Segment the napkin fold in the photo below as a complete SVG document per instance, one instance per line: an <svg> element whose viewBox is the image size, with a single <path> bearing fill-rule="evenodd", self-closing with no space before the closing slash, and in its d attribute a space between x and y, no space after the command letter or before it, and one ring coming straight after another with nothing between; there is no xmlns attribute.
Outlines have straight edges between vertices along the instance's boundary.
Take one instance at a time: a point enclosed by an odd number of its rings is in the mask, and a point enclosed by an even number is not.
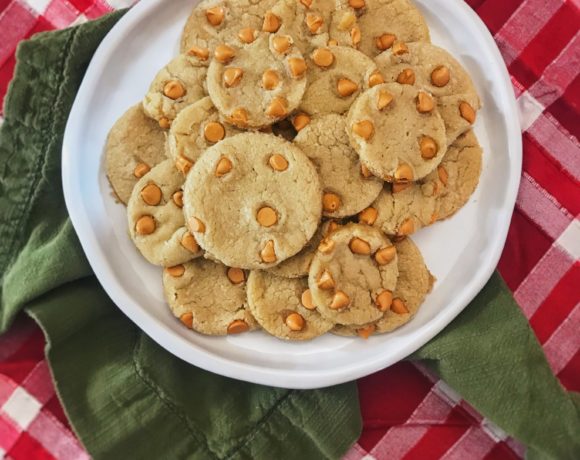
<svg viewBox="0 0 580 460"><path fill-rule="evenodd" d="M362 428L355 382L320 390L300 391L272 388L231 380L184 363L155 344L116 308L95 279L67 215L61 188L61 144L67 117L87 66L100 41L124 12L119 12L68 30L39 34L18 47L16 74L5 103L5 119L0 135L0 332L7 330L16 314L23 309L39 323L47 338L47 354L58 393L75 431L93 458L241 458L269 459L340 458L357 439ZM484 415L527 445L529 458L580 458L580 399L564 390L552 373L532 330L497 273L468 308L442 333L411 357L425 362Z"/></svg>

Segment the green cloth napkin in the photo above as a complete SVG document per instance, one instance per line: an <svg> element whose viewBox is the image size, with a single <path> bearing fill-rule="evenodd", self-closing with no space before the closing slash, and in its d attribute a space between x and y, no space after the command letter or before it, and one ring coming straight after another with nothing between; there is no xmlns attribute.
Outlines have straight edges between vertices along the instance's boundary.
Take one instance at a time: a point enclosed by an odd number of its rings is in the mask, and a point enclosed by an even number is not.
<svg viewBox="0 0 580 460"><path fill-rule="evenodd" d="M5 331L22 308L40 324L47 338L47 355L59 395L73 427L94 458L208 458L297 459L340 458L356 440L362 427L355 382L320 390L304 391L277 389L231 380L190 366L161 349L118 310L99 285L86 260L65 209L61 188L60 163L62 137L67 117L86 68L98 44L123 12L67 30L40 34L19 46L16 74L5 103L5 120L0 130L0 332ZM500 277L495 274L477 298L445 331L411 357L422 360L490 420L529 446L528 457L568 459L580 458L580 434L579 399L564 390L552 374L534 334Z"/></svg>

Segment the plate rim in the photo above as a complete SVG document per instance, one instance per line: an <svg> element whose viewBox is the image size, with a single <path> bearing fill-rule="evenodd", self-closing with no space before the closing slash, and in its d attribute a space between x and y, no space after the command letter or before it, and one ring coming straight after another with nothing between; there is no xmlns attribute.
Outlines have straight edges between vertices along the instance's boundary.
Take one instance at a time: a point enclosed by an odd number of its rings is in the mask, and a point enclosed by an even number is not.
<svg viewBox="0 0 580 460"><path fill-rule="evenodd" d="M421 343L412 342L394 352L386 358L379 355L371 360L319 371L315 370L279 369L227 359L179 336L144 310L138 308L134 301L128 302L107 260L94 243L97 237L83 206L80 191L72 180L75 170L74 145L78 145L75 121L86 106L86 102L96 84L96 77L90 78L93 69L98 68L109 59L115 48L126 32L126 28L159 6L162 0L152 0L147 2L140 2L129 10L106 35L93 56L76 96L67 121L62 147L62 183L67 210L84 252L94 273L104 290L122 312L153 340L175 356L191 364L227 377L264 385L296 389L314 389L347 382L379 371L407 357L433 338L453 321L483 288L495 270L504 247L520 184L522 164L522 141L516 100L509 74L495 40L479 16L462 0L452 0L456 8L469 19L486 44L502 77L501 88L505 93L506 118L503 122L506 128L508 163L514 168L507 187L506 202L510 205L505 207L506 218L497 230L485 270L478 270L461 294L454 309L447 308L423 326ZM192 346L196 352L192 354Z"/></svg>

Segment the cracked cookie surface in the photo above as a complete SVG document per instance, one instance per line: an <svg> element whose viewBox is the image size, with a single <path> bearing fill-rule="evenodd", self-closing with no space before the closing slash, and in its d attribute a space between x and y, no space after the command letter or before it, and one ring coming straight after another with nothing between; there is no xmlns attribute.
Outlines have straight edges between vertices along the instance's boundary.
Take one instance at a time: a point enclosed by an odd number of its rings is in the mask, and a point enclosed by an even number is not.
<svg viewBox="0 0 580 460"><path fill-rule="evenodd" d="M397 256L389 239L376 228L354 224L349 224L331 233L320 245L311 265L309 275L309 286L314 304L325 318L339 324L359 325L377 320L383 315L383 311L391 305L389 301L396 286L398 277Z"/></svg>
<svg viewBox="0 0 580 460"><path fill-rule="evenodd" d="M327 114L313 119L307 126L300 131L294 141L316 166L320 176L323 190L323 214L328 217L338 218L354 215L368 206L376 199L382 189L383 181L375 176L365 177L361 174L361 166L358 155L351 146L346 131L346 118L336 114Z"/></svg>
<svg viewBox="0 0 580 460"><path fill-rule="evenodd" d="M306 307L302 302L302 298L308 287L307 278L298 278L292 279L280 277L265 271L253 271L249 274L247 289L250 310L261 327L269 333L281 339L296 340L310 340L327 332L334 326L333 322L323 318L311 303L306 302Z"/></svg>
<svg viewBox="0 0 580 460"><path fill-rule="evenodd" d="M443 158L447 145L444 123L430 96L421 90L413 86L394 83L386 83L375 86L361 95L351 107L347 120L348 127L347 131L352 145L359 154L363 164L375 175L389 181L406 182L418 180L433 171ZM426 97L431 103L428 111L419 108L419 97Z"/></svg>
<svg viewBox="0 0 580 460"><path fill-rule="evenodd" d="M172 160L165 160L140 179L135 186L127 207L128 223L130 236L139 251L150 263L167 267L180 264L202 255L202 251L191 233L187 230L182 210L182 197L183 177L175 167Z"/></svg>
<svg viewBox="0 0 580 460"><path fill-rule="evenodd" d="M137 104L126 111L115 123L109 132L105 149L107 176L116 195L122 203L127 204L135 185L141 177L157 164L166 159L165 138L164 132L155 121L145 115L141 104Z"/></svg>
<svg viewBox="0 0 580 460"><path fill-rule="evenodd" d="M249 331L258 328L257 323L248 309L245 280L240 281L235 279L236 285L228 275L228 266L205 259L197 259L185 264L164 270L163 277L164 294L172 312L185 325L189 328L206 335L224 335Z"/></svg>
<svg viewBox="0 0 580 460"><path fill-rule="evenodd" d="M185 210L188 225L201 246L219 260L229 266L253 269L272 267L298 253L314 235L321 217L321 189L318 175L313 165L300 149L277 136L259 133L244 133L226 139L208 149L196 163L187 177L184 196Z"/></svg>

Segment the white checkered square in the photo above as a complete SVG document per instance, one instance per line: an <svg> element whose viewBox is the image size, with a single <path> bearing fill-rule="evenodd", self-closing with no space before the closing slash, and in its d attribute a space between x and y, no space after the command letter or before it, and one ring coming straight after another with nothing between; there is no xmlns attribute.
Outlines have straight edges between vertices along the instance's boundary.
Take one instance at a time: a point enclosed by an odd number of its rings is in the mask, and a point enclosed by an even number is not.
<svg viewBox="0 0 580 460"><path fill-rule="evenodd" d="M52 0L25 0L25 3L29 6L35 11L41 15L43 15L51 1Z"/></svg>
<svg viewBox="0 0 580 460"><path fill-rule="evenodd" d="M21 387L17 387L8 400L4 404L1 409L8 416L19 426L24 430L26 430L32 421L35 419L42 407L39 401L31 395L24 389Z"/></svg>

